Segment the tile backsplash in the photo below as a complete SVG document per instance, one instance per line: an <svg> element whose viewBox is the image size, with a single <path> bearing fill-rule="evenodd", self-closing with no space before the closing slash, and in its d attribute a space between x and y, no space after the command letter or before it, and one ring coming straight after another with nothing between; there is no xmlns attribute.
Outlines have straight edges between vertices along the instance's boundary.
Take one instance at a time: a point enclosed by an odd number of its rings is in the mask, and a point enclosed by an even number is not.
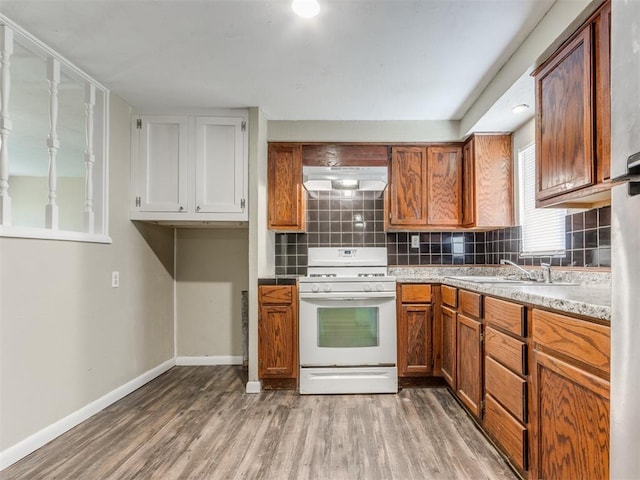
<svg viewBox="0 0 640 480"><path fill-rule="evenodd" d="M566 215L566 252L564 257L520 257L521 228L517 226L482 232L406 232L384 233L384 200L373 192L355 192L349 198L339 191L326 192L317 192L317 196L307 198L307 216L306 233L280 233L276 234L275 261L277 275L306 275L308 247L351 246L366 246L387 247L388 265L487 265L498 264L500 259L505 258L521 265L534 266L544 262L557 266L599 267L611 267L611 210L609 206ZM418 248L411 248L412 236L418 236Z"/></svg>
<svg viewBox="0 0 640 480"><path fill-rule="evenodd" d="M447 265L486 264L486 232L400 232L387 234L387 252L389 265ZM413 236L419 236L419 248L411 248Z"/></svg>
<svg viewBox="0 0 640 480"><path fill-rule="evenodd" d="M565 220L566 238L566 265L589 267L593 266L611 267L611 207L603 207L566 216Z"/></svg>
<svg viewBox="0 0 640 480"><path fill-rule="evenodd" d="M307 194L307 204L306 233L301 234L291 233L280 233L276 235L275 257L276 275L306 275L308 247L329 247L350 246L385 247L387 243L387 235L384 231L384 198L375 192L353 192L350 197L338 191L315 192L313 196Z"/></svg>

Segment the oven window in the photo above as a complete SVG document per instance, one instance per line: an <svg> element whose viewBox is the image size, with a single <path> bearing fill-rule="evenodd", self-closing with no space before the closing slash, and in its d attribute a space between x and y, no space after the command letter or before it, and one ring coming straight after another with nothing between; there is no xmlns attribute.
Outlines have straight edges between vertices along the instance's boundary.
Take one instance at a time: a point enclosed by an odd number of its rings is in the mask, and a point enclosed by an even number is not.
<svg viewBox="0 0 640 480"><path fill-rule="evenodd" d="M318 308L318 347L344 348L365 347L374 347L379 345L378 307L349 307L345 308Z"/></svg>

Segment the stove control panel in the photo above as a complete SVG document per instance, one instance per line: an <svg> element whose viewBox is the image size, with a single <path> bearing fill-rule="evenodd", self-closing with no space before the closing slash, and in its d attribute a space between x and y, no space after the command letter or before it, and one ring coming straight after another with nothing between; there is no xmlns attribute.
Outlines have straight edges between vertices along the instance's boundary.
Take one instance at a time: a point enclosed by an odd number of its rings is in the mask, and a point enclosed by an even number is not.
<svg viewBox="0 0 640 480"><path fill-rule="evenodd" d="M354 279L339 281L335 279L324 281L320 281L316 278L310 279L300 279L299 288L299 292L316 293L349 292L386 292L395 291L396 287L395 278L387 278L388 279L376 281L364 281L361 279Z"/></svg>

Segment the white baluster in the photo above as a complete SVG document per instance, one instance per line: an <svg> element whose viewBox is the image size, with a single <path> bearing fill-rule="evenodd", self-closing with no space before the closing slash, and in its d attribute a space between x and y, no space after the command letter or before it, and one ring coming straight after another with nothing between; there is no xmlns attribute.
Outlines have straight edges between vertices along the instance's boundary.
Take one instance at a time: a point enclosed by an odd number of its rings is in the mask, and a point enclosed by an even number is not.
<svg viewBox="0 0 640 480"><path fill-rule="evenodd" d="M86 126L86 141L84 158L86 170L85 175L85 196L84 219L84 227L86 233L94 234L94 223L95 215L93 205L93 168L95 161L95 157L93 148L94 126L95 87L95 86L86 82L85 87Z"/></svg>
<svg viewBox="0 0 640 480"><path fill-rule="evenodd" d="M9 135L12 129L12 123L9 117L10 71L10 58L13 52L13 31L8 27L4 25L0 25L0 225L11 225L11 199L8 192L9 188L9 170L8 141Z"/></svg>
<svg viewBox="0 0 640 480"><path fill-rule="evenodd" d="M50 88L50 107L49 111L50 127L50 132L47 141L49 156L49 169L48 173L49 185L48 203L45 210L46 214L46 227L54 230L58 229L58 207L56 199L57 184L56 161L56 156L59 149L59 142L57 134L58 106L58 88L60 81L60 65L58 60L49 57L47 67L47 71Z"/></svg>

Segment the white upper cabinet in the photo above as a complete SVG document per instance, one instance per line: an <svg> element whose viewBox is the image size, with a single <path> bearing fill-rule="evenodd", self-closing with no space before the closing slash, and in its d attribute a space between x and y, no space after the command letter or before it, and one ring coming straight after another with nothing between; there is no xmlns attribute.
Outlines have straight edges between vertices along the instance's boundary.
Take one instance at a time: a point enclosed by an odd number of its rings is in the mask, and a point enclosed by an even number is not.
<svg viewBox="0 0 640 480"><path fill-rule="evenodd" d="M221 116L189 115L140 115L134 117L132 135L132 198L131 219L153 221L169 224L175 224L223 222L248 222L247 202L248 174L248 141L247 124L248 112L243 111L230 115Z"/></svg>
<svg viewBox="0 0 640 480"><path fill-rule="evenodd" d="M246 170L245 162L237 161L245 158L246 121L237 117L196 117L196 155L195 180L196 212L228 214L234 217L245 212Z"/></svg>
<svg viewBox="0 0 640 480"><path fill-rule="evenodd" d="M134 120L133 149L133 154L137 156L137 167L133 171L133 177L138 180L134 184L135 197L134 202L138 212L186 212L188 200L187 192L188 176L188 126L186 117L176 116L141 116Z"/></svg>

